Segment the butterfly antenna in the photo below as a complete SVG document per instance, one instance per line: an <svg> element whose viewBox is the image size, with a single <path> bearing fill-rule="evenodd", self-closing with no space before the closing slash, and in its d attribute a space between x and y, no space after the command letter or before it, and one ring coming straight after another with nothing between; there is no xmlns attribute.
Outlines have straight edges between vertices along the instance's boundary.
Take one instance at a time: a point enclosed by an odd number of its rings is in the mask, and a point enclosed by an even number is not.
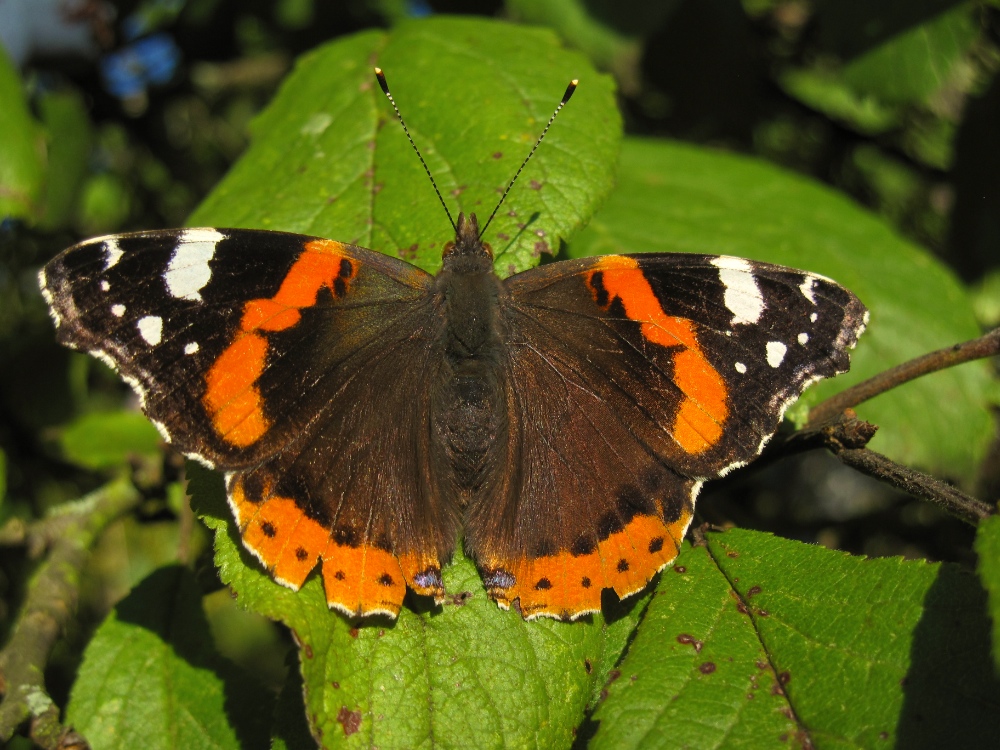
<svg viewBox="0 0 1000 750"><path fill-rule="evenodd" d="M494 218L518 177L539 146L557 116L570 99L577 87L579 82L578 79L573 79L569 84L560 102L555 109L535 143L510 182L507 186L493 211L480 232L480 238L485 234L486 230Z"/></svg>
<svg viewBox="0 0 1000 750"><path fill-rule="evenodd" d="M404 120L399 110L389 89L386 78L383 72L378 66L374 68L377 79L382 90L390 102L403 129L412 147L416 153L427 175L431 182L435 192L441 203L452 226L457 232L457 228L448 208L425 161L409 132Z"/></svg>

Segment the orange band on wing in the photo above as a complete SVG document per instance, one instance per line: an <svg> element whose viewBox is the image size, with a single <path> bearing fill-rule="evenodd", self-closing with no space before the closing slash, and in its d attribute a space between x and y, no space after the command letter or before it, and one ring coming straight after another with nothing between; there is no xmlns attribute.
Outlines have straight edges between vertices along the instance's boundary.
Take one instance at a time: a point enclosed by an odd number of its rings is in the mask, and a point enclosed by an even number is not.
<svg viewBox="0 0 1000 750"><path fill-rule="evenodd" d="M657 572L676 558L680 544L691 517L689 513L685 513L676 521L668 525L655 516L637 515L621 530L600 541L594 551L579 556L565 550L553 555L507 562L495 560L484 561L490 595L505 610L516 600L523 616L529 619L541 615L571 620L584 614L601 611L601 589L610 587L622 598L640 591Z"/></svg>
<svg viewBox="0 0 1000 750"><path fill-rule="evenodd" d="M331 541L323 556L322 570L325 593L328 605L350 616L362 616L378 613L387 614L394 617L399 613L405 593L406 586L399 562L393 554L371 545L364 544L354 547L339 545Z"/></svg>
<svg viewBox="0 0 1000 750"><path fill-rule="evenodd" d="M330 530L306 515L294 499L270 494L270 486L264 489L265 499L257 503L247 499L241 479L232 482L229 498L245 545L268 569L278 583L297 591L320 560L327 605L353 617L380 613L397 616L408 584L419 594L434 596L439 602L445 594L440 579L440 568L436 555L405 554L398 557L392 552L364 543L353 546L333 541Z"/></svg>
<svg viewBox="0 0 1000 750"><path fill-rule="evenodd" d="M707 359L698 341L693 322L684 318L666 315L638 261L628 256L604 256L591 274L602 272L601 282L609 300L619 298L629 319L642 323L641 335L653 343L672 348L683 347L674 354L674 381L684 396L674 417L673 436L684 451L691 454L702 453L718 443L723 434L723 425L728 415L726 386L721 376Z"/></svg>
<svg viewBox="0 0 1000 750"><path fill-rule="evenodd" d="M261 332L285 330L297 324L301 318L301 309L315 305L321 288L327 287L336 297L345 294L357 272L357 264L343 252L344 246L340 243L328 240L316 240L308 243L285 277L278 292L271 298L254 299L246 303L236 338L214 363L207 374L206 389L202 402L212 421L217 434L230 444L242 448L252 445L270 429L270 422L264 413L262 396L256 384L265 367L269 348L267 337Z"/></svg>

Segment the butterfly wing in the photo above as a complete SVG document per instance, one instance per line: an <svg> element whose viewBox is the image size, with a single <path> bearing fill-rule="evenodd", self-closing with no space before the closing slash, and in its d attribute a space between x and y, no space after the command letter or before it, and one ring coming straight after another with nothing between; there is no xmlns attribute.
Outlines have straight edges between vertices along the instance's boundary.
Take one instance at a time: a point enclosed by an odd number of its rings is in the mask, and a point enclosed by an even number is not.
<svg viewBox="0 0 1000 750"><path fill-rule="evenodd" d="M45 267L40 278L63 344L92 353L116 369L141 397L143 409L169 442L187 455L226 472L229 497L246 546L284 583L296 589L321 559L328 603L351 614L397 613L408 581L419 592L441 596L439 559L450 552L456 526L455 514L435 503L426 485L426 451L417 451L429 432L426 400L414 395L413 383L425 383L432 368L430 346L439 325L429 292L432 276L406 263L362 248L300 235L249 230L188 229L100 237L68 249ZM404 458L385 462L385 454Z"/></svg>
<svg viewBox="0 0 1000 750"><path fill-rule="evenodd" d="M477 499L467 513L466 542L484 571L490 594L503 606L517 601L526 618L541 615L569 618L600 610L601 589L612 588L622 597L642 589L656 572L673 560L692 517L694 501L702 483L754 458L778 427L784 410L811 382L848 370L848 352L863 330L868 314L853 294L826 278L787 268L733 258L679 254L654 254L638 256L612 256L553 264L511 277L504 283L510 295L502 309L507 339L506 390L513 422L509 429L509 476L492 491Z"/></svg>

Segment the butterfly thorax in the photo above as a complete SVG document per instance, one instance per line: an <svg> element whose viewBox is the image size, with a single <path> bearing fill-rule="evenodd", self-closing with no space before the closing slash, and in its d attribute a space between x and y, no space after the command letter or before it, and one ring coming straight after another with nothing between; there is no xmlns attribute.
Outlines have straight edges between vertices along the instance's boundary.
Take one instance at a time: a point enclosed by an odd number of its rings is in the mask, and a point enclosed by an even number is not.
<svg viewBox="0 0 1000 750"><path fill-rule="evenodd" d="M446 244L443 255L443 266L435 281L446 324L446 336L445 349L448 361L455 369L457 375L477 375L482 368L491 368L500 345L498 322L499 300L503 287L493 271L493 255L490 246L480 240L476 216L459 214L455 241Z"/></svg>

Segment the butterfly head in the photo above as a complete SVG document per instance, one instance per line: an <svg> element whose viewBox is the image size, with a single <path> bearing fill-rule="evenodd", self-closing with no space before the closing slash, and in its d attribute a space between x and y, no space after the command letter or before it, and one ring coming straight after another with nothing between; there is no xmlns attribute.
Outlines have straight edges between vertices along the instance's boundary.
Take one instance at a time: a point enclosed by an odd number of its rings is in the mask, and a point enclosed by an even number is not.
<svg viewBox="0 0 1000 750"><path fill-rule="evenodd" d="M459 265L466 266L478 260L484 261L492 268L493 252L490 245L481 241L477 217L473 212L467 215L460 213L458 217L455 240L446 244L443 250L443 257L446 267Z"/></svg>

